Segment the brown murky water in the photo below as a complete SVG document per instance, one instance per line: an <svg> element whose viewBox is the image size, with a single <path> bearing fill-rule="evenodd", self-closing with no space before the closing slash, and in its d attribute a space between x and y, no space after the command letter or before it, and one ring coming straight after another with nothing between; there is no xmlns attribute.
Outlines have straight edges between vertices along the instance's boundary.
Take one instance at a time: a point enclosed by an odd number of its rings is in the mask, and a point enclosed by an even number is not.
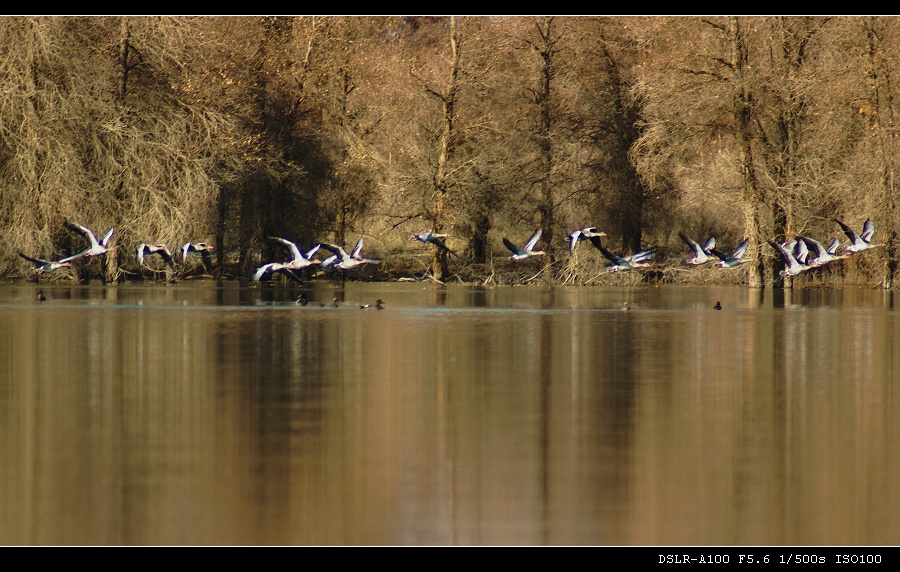
<svg viewBox="0 0 900 572"><path fill-rule="evenodd" d="M900 404L895 400L900 338L892 294L874 290L749 291L744 288L651 287L621 288L466 287L413 284L319 284L304 290L314 302L305 308L292 304L298 289L191 283L166 286L42 286L47 301L36 302L37 285L0 285L0 545L895 545L900 528ZM384 299L385 311L357 308ZM318 307L337 295L340 307Z"/></svg>

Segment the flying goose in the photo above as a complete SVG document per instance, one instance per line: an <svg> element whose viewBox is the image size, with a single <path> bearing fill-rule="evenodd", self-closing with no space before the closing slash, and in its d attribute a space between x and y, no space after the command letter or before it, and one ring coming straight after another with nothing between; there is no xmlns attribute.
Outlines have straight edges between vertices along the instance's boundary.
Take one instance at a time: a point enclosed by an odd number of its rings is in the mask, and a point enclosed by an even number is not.
<svg viewBox="0 0 900 572"><path fill-rule="evenodd" d="M188 242L181 248L182 256L182 261L185 265L190 253L199 253L201 256L202 263L206 272L210 271L212 265L211 252L214 248L214 246L204 242L192 243Z"/></svg>
<svg viewBox="0 0 900 572"><path fill-rule="evenodd" d="M503 239L504 244L513 254L508 258L513 261L524 260L533 257L546 255L546 253L542 251L533 250L542 233L541 229L537 229L531 236L526 243L524 247L520 248L514 244L505 237Z"/></svg>
<svg viewBox="0 0 900 572"><path fill-rule="evenodd" d="M136 256L139 266L143 266L145 257L155 254L159 255L170 269L174 270L175 264L174 259L166 245L162 244L151 245L143 243L136 248Z"/></svg>
<svg viewBox="0 0 900 572"><path fill-rule="evenodd" d="M252 281L259 282L266 273L280 273L293 280L299 283L302 283L302 279L294 273L294 268L288 263L282 263L273 262L264 265L258 268L252 278Z"/></svg>
<svg viewBox="0 0 900 572"><path fill-rule="evenodd" d="M789 276L795 276L813 267L799 261L792 250L782 244L777 243L773 241L768 242L781 256L785 263L785 267L778 274L784 277ZM805 244L802 240L797 242Z"/></svg>
<svg viewBox="0 0 900 572"><path fill-rule="evenodd" d="M814 255L812 259L808 259L807 262L810 266L820 267L831 262L847 258L850 254L835 254L840 243L837 239L833 239L827 248L818 240L808 237L799 237L799 239L806 243L808 247L812 248Z"/></svg>
<svg viewBox="0 0 900 572"><path fill-rule="evenodd" d="M87 239L89 243L88 247L84 250L71 257L70 260L81 257L94 257L102 255L106 253L108 249L107 247L114 230L112 227L99 242L93 232L88 228L82 225L66 221L64 224L70 230L80 234Z"/></svg>
<svg viewBox="0 0 900 572"><path fill-rule="evenodd" d="M716 244L716 237L710 237L703 246L683 233L679 232L678 235L694 252L694 257L685 261L687 264L696 266L705 264L713 260L712 251Z"/></svg>
<svg viewBox="0 0 900 572"><path fill-rule="evenodd" d="M722 252L713 248L714 249L709 250L721 260L716 264L716 267L721 268L733 268L741 265L747 261L743 259L749 244L749 239L744 239L733 252L729 253Z"/></svg>
<svg viewBox="0 0 900 572"><path fill-rule="evenodd" d="M301 270L310 266L320 264L320 261L312 258L322 245L318 244L305 253L301 252L299 248L292 242L283 238L270 236L269 238L279 242L287 248L292 254L292 260L284 262L275 262L266 264L258 268L252 279L254 281L260 281L263 276L268 273L280 273L295 281L303 283L301 279L294 271Z"/></svg>
<svg viewBox="0 0 900 572"><path fill-rule="evenodd" d="M598 231L596 227L584 227L584 228L573 230L566 239L569 245L569 249L570 253L574 252L577 245L580 241L588 240L595 237L607 237L606 232Z"/></svg>
<svg viewBox="0 0 900 572"><path fill-rule="evenodd" d="M382 260L373 258L365 258L360 255L363 247L363 238L360 238L350 255L340 246L322 242L321 246L333 252L335 255L321 262L322 267L332 267L343 270L348 271L360 266L368 264L379 264Z"/></svg>
<svg viewBox="0 0 900 572"><path fill-rule="evenodd" d="M430 231L425 231L411 236L409 240L417 240L424 243L430 243L435 245L440 249L448 252L452 254L455 252L447 247L443 240L444 238L448 238L450 234L434 233Z"/></svg>
<svg viewBox="0 0 900 572"><path fill-rule="evenodd" d="M845 246L845 251L851 254L858 253L874 248L886 246L883 244L872 244L871 240L874 233L874 226L871 219L867 219L863 226L863 231L861 235L852 230L849 226L838 220L833 219L842 229L850 241L849 245Z"/></svg>
<svg viewBox="0 0 900 572"><path fill-rule="evenodd" d="M58 261L52 261L31 257L19 252L19 256L31 262L35 267L36 276L46 273L52 272L61 268L67 267L65 268L71 267L71 261L80 255L74 255L61 259Z"/></svg>
<svg viewBox="0 0 900 572"><path fill-rule="evenodd" d="M600 236L590 238L593 245L612 263L606 267L608 273L612 273L640 268L645 268L651 265L650 261L655 253L655 249L649 249L638 252L629 256L622 256L612 252L603 247Z"/></svg>
<svg viewBox="0 0 900 572"><path fill-rule="evenodd" d="M269 238L279 242L291 252L292 256L292 260L283 264L288 265L291 269L298 270L305 268L309 266L319 264L319 260L313 259L313 257L319 250L321 245L317 244L305 253L301 252L299 248L292 242L283 238L271 236Z"/></svg>

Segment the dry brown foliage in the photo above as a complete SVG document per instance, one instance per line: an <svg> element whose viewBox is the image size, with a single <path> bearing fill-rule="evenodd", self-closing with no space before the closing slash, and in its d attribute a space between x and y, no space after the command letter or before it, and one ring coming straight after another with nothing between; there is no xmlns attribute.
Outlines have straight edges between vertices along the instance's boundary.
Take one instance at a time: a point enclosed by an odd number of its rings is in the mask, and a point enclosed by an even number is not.
<svg viewBox="0 0 900 572"><path fill-rule="evenodd" d="M900 54L897 19L876 17L602 18L469 17L456 19L456 44L450 44L450 19L443 17L6 17L0 25L0 273L8 278L32 277L32 267L16 253L56 259L84 247L61 223L72 219L101 233L114 226L119 277L137 277L133 248L140 242L165 243L174 251L190 240L217 243L216 266L227 276L248 276L257 265L285 255L267 236L283 236L307 248L318 241L349 243L366 236L368 253L386 262L364 276L434 278L433 253L408 235L440 225L459 256L449 258L447 279L481 283L539 282L571 284L607 284L639 280L699 283L747 280L745 269L729 273L684 267L687 251L676 235L716 236L726 245L753 235L752 255L763 262L765 285L775 282L778 261L765 242L807 233L825 242L840 235L834 217L858 227L869 216L886 247L839 266L797 278L794 284L866 283L891 285L897 237L895 99ZM599 254L583 247L570 258L562 240L572 229L589 225L606 230L612 250L627 252L653 245L660 250L654 271L609 277ZM555 255L545 267L508 264L501 237L527 235L541 225Z"/></svg>

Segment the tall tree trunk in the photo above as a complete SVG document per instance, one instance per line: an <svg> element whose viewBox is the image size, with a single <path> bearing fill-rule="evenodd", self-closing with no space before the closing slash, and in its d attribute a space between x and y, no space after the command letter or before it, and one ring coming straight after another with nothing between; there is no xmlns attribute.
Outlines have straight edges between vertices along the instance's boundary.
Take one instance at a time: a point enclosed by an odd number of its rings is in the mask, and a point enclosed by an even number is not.
<svg viewBox="0 0 900 572"><path fill-rule="evenodd" d="M473 173L477 180L471 200L472 207L470 211L471 231L469 242L469 250L474 264L485 264L488 258L489 248L488 235L492 225L492 214L495 198L499 192L494 188L490 179L479 169L477 165L473 165Z"/></svg>
<svg viewBox="0 0 900 572"><path fill-rule="evenodd" d="M230 222L228 217L231 203L235 194L235 190L228 184L223 183L219 185L218 197L216 203L217 211L216 215L214 252L216 259L216 268L223 268L225 260L226 240L225 241L226 232L229 230Z"/></svg>
<svg viewBox="0 0 900 572"><path fill-rule="evenodd" d="M487 260L488 244L488 239L487 239L491 224L490 218L484 214L479 214L473 222L473 233L470 242L472 257L474 264L485 264Z"/></svg>
<svg viewBox="0 0 900 572"><path fill-rule="evenodd" d="M115 235L110 240L108 244L108 251L102 256L101 263L101 278L104 284L111 282L117 282L119 278L119 249L117 245L118 239Z"/></svg>
<svg viewBox="0 0 900 572"><path fill-rule="evenodd" d="M549 16L536 24L539 40L535 47L540 57L539 84L536 96L536 102L539 112L538 143L539 147L538 164L538 209L540 217L540 225L544 245L543 250L548 254L544 259L545 267L553 263L555 258L554 237L555 207L553 199L553 186L551 178L553 163L553 150L551 138L552 119L550 107L551 85L553 77L553 66L554 44L552 33L554 19Z"/></svg>
<svg viewBox="0 0 900 572"><path fill-rule="evenodd" d="M773 45L780 45L780 61L773 61L774 67L781 70L781 96L778 100L777 116L771 140L769 140L771 169L774 175L777 192L766 201L771 205L774 237L788 240L796 234L794 214L796 175L801 143L803 122L806 111L806 99L796 93L795 83L802 74L806 61L806 47L815 30L805 18L780 18L775 19L773 29L779 32L778 38L773 38ZM785 266L784 260L777 255L772 258L773 287L792 288L791 276L782 277L778 274Z"/></svg>
<svg viewBox="0 0 900 572"><path fill-rule="evenodd" d="M458 90L458 78L460 61L459 56L460 35L455 17L450 17L450 33L449 37L451 50L450 77L446 91L443 95L439 96L442 103L442 129L439 141L439 151L438 160L434 176L434 193L430 213L434 233L442 233L445 225L445 215L447 196L449 188L448 167L453 151L455 132L455 119ZM432 273L436 280L445 280L448 275L448 258L445 250L433 246Z"/></svg>
<svg viewBox="0 0 900 572"><path fill-rule="evenodd" d="M746 75L748 68L748 55L744 36L738 17L730 17L729 22L729 30L732 41L732 66L734 70L736 82L735 103L735 114L737 121L737 134L740 152L739 157L743 186L745 221L749 242L748 251L754 258L747 263L748 285L752 288L762 288L764 271L759 249L762 223L761 210L764 206L764 198L761 191L755 169L752 145L752 105L753 99Z"/></svg>
<svg viewBox="0 0 900 572"><path fill-rule="evenodd" d="M776 199L771 203L772 209L772 217L774 240L784 242L790 234L791 223L787 210L782 202ZM777 254L773 257L772 268L772 288L791 289L793 284L791 275L781 276L780 272L788 266L781 255ZM786 239L783 241L779 240L782 238Z"/></svg>
<svg viewBox="0 0 900 572"><path fill-rule="evenodd" d="M879 18L871 17L863 21L867 37L867 50L870 63L868 76L870 84L871 103L873 127L878 138L882 172L881 180L882 192L881 200L884 217L878 222L884 228L885 242L882 286L885 290L892 288L894 275L897 264L897 246L895 188L895 159L894 155L895 138L891 84L890 65L884 60L884 49L879 32Z"/></svg>
<svg viewBox="0 0 900 572"><path fill-rule="evenodd" d="M128 85L128 75L130 70L128 61L130 49L130 22L127 16L121 17L121 25L118 68L119 72L116 99L120 109L124 109L126 101Z"/></svg>

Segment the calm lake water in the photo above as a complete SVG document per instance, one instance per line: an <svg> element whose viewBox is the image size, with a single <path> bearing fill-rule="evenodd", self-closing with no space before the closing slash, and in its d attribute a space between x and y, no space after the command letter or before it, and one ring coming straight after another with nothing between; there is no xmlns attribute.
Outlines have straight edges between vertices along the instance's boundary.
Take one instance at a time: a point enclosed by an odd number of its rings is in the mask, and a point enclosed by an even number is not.
<svg viewBox="0 0 900 572"><path fill-rule="evenodd" d="M900 332L891 292L870 289L754 291L741 287L478 287L424 284L319 284L298 288L189 282L172 285L70 286L0 285L0 545L896 545L900 534L900 398L894 399L900 371ZM305 308L292 303L301 290L314 302ZM381 298L384 311L358 308ZM338 308L318 305L339 298ZM39 288L49 299L35 301Z"/></svg>

